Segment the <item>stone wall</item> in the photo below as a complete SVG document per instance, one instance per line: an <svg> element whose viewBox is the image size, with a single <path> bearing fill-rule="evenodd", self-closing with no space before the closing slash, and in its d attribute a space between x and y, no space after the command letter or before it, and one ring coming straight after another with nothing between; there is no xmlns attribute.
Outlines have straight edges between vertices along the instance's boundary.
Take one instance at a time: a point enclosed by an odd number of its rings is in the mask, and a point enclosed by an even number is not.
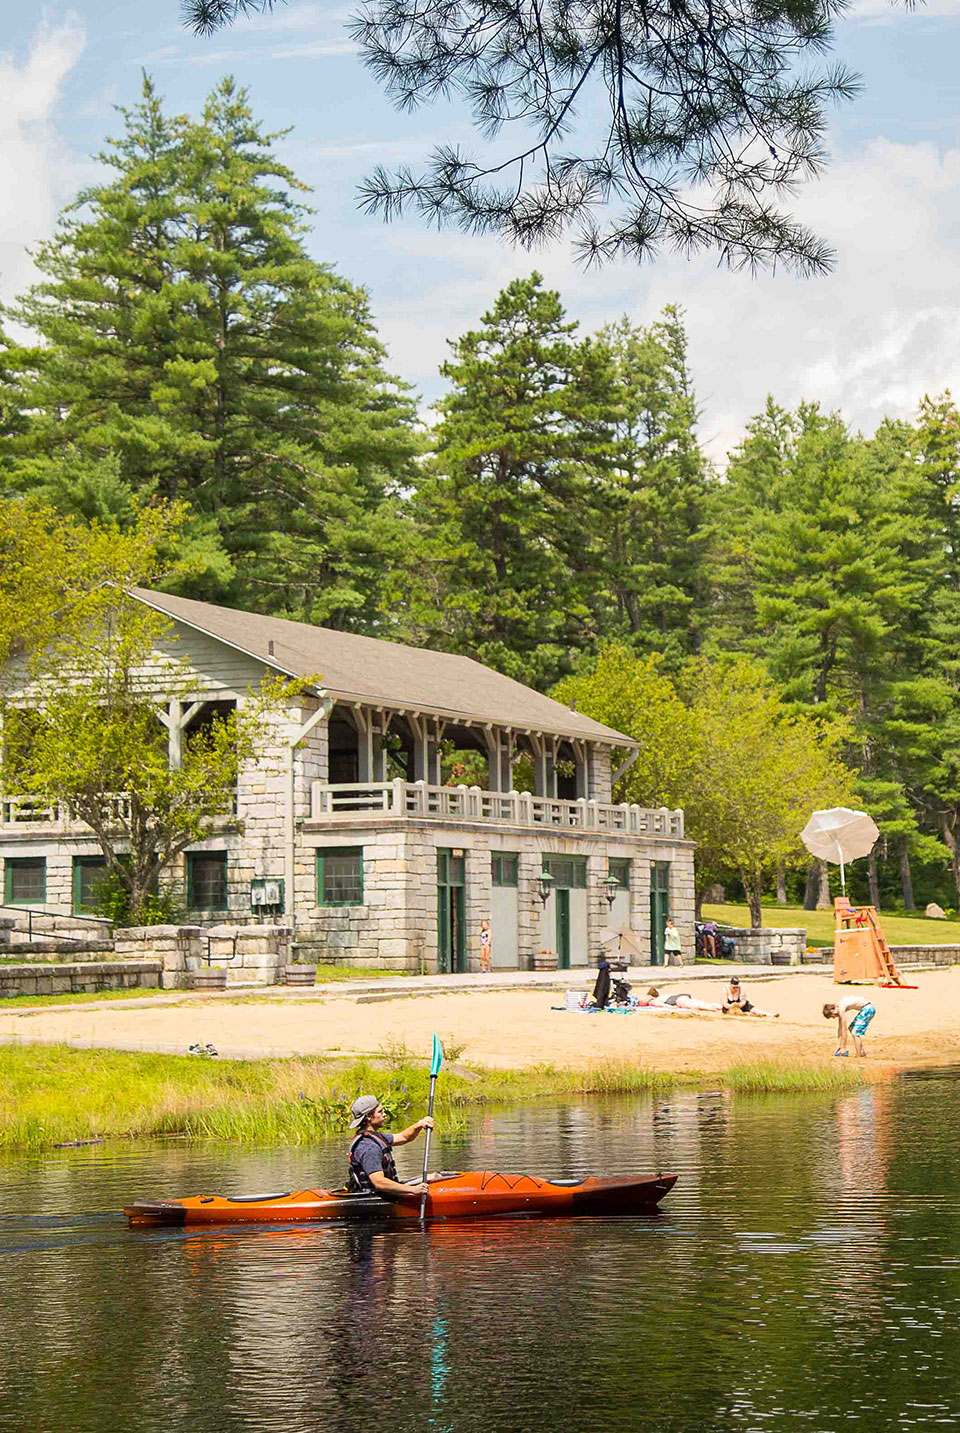
<svg viewBox="0 0 960 1433"><path fill-rule="evenodd" d="M111 990L157 989L161 984L162 965L159 960L136 959L132 961L36 963L17 965L0 964L0 996L51 996L69 993L94 993Z"/></svg>
<svg viewBox="0 0 960 1433"><path fill-rule="evenodd" d="M805 928L769 928L771 956L786 956L786 963L792 965L799 965L803 963L803 954L806 947L807 932ZM779 964L784 961L775 961Z"/></svg>
<svg viewBox="0 0 960 1433"><path fill-rule="evenodd" d="M156 925L144 927L118 928L115 932L115 953L118 959L127 961L148 960L159 962L163 974L160 983L163 988L185 988L187 973L201 964L205 948L201 941L201 932L198 926Z"/></svg>
<svg viewBox="0 0 960 1433"><path fill-rule="evenodd" d="M284 925L223 925L212 927L203 934L209 938L209 965L223 965L227 971L227 984L279 984L282 978L282 968L291 961L291 928ZM207 964L207 954L205 950L203 964Z"/></svg>
<svg viewBox="0 0 960 1433"><path fill-rule="evenodd" d="M518 854L518 968L531 968L534 955L546 943L544 909L539 897L539 881L544 855L570 855L587 859L588 964L595 964L601 950L600 933L610 922L603 886L609 856L631 860L631 925L649 962L649 887L651 859L671 862L671 906L686 950L692 953L694 932L693 850L691 843L610 836L565 836L562 831L537 832L495 824L372 820L364 827L359 816L352 828L332 827L328 835L317 821L305 832L298 853L296 883L297 922L296 943L304 959L397 969L436 971L438 958L437 885L437 851L443 849L464 852L466 875L465 920L468 970L479 969L479 925L491 912L491 852L500 851ZM362 906L317 906L316 850L360 846L363 851L364 886Z"/></svg>
<svg viewBox="0 0 960 1433"><path fill-rule="evenodd" d="M282 969L291 959L291 928L277 925L221 925L205 929L195 926L163 925L118 929L116 933L116 954L119 959L147 959L159 961L163 971L162 988L186 988L191 972L209 964L227 968L227 984L279 984Z"/></svg>
<svg viewBox="0 0 960 1433"><path fill-rule="evenodd" d="M723 927L723 934L733 939L735 943L735 960L741 963L771 965L772 931L768 928L762 929Z"/></svg>
<svg viewBox="0 0 960 1433"><path fill-rule="evenodd" d="M895 962L899 965L926 964L945 966L960 964L960 945L932 945L900 946L890 946Z"/></svg>

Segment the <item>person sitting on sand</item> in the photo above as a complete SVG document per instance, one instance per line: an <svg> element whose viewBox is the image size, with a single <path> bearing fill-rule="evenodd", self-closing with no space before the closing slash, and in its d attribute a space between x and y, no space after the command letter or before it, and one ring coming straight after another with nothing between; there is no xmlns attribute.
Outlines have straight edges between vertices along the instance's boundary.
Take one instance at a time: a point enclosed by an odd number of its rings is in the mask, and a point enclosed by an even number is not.
<svg viewBox="0 0 960 1433"><path fill-rule="evenodd" d="M720 1012L723 1007L719 1004L706 1002L686 992L675 992L663 997L657 987L650 987L647 993L650 998L646 1003L663 1008L669 1008L677 1010L690 1010L716 1012Z"/></svg>
<svg viewBox="0 0 960 1433"><path fill-rule="evenodd" d="M352 1192L378 1193L390 1198L419 1196L426 1192L427 1184L404 1184L399 1181L392 1150L413 1140L425 1129L434 1127L434 1120L427 1116L397 1134L382 1131L386 1116L378 1097L362 1094L352 1103L350 1128L360 1130L349 1149L349 1187Z"/></svg>
<svg viewBox="0 0 960 1433"><path fill-rule="evenodd" d="M852 1034L857 1057L865 1057L865 1052L862 1037L876 1013L875 1005L868 999L853 994L843 998L839 1003L826 1003L823 1007L823 1016L828 1019L837 1018L839 1044L834 1056L849 1057L848 1040Z"/></svg>
<svg viewBox="0 0 960 1433"><path fill-rule="evenodd" d="M732 976L723 1000L722 1009L724 1014L735 1012L753 1015L764 1018L779 1018L779 1014L764 1011L755 1006L745 995L741 988L738 976Z"/></svg>

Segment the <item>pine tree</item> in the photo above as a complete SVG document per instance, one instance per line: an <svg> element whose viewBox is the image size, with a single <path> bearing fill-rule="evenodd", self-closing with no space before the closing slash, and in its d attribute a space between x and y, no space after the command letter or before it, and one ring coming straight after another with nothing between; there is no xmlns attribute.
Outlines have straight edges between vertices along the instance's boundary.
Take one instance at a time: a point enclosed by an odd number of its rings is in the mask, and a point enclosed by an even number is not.
<svg viewBox="0 0 960 1433"><path fill-rule="evenodd" d="M124 113L124 131L102 158L115 170L112 179L81 194L36 258L44 279L15 306L11 315L43 340L35 348L8 346L5 366L18 385L19 411L29 417L23 434L7 426L4 457L9 480L21 488L64 491L78 467L116 461L119 479L132 493L188 500L199 519L198 529L227 555L203 564L198 545L191 591L235 603L337 625L371 628L380 620L382 549L402 546L402 533L391 507L391 488L406 474L414 450L412 403L386 372L364 293L307 255L303 243L306 208L296 196L304 187L271 150L281 135L266 133L253 117L246 94L226 78L211 93L200 121L168 116L148 79L139 105Z"/></svg>
<svg viewBox="0 0 960 1433"><path fill-rule="evenodd" d="M929 855L934 854L937 837L948 850L957 897L960 904L960 510L960 416L949 392L921 402L916 426L901 435L900 508L914 515L918 529L916 541L917 559L925 564L927 581L909 628L920 674L916 686L923 700L910 775L914 801L926 826Z"/></svg>
<svg viewBox="0 0 960 1433"><path fill-rule="evenodd" d="M916 810L906 786L922 745L925 707L931 695L920 677L916 644L908 635L927 591L928 568L917 520L904 502L900 485L901 465L893 432L870 444L848 432L841 419L807 404L791 415L769 402L765 413L750 426L747 439L732 456L727 485L717 499L724 595L722 631L740 647L762 656L788 700L800 709L848 719L853 727L847 756L860 771L857 792L887 839L899 845L921 840ZM872 903L881 903L876 853L868 863Z"/></svg>
<svg viewBox="0 0 960 1433"><path fill-rule="evenodd" d="M687 342L680 311L669 306L657 322L645 329L625 319L602 330L600 338L610 351L617 378L617 407L612 442L612 461L597 472L596 497L605 534L605 564L610 610L601 620L609 637L625 639L639 652L658 651L671 666L698 650L710 600L706 556L706 506L712 475L696 438L697 409L687 366Z"/></svg>
<svg viewBox="0 0 960 1433"><path fill-rule="evenodd" d="M615 405L615 377L607 348L589 339L577 339L556 292L545 289L537 273L509 284L476 329L451 344L452 358L441 369L452 390L439 404L434 459L419 477L412 507L423 536L410 589L411 630L426 644L464 653L532 684L546 686L570 669L578 650L596 641L595 591L604 558L593 518L591 480L597 466L607 463Z"/></svg>

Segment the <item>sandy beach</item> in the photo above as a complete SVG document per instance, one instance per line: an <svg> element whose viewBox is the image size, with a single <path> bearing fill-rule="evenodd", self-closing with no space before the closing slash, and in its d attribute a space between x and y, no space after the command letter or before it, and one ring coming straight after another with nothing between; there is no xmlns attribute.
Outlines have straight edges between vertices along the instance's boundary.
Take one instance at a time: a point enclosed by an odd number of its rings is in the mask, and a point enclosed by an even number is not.
<svg viewBox="0 0 960 1433"><path fill-rule="evenodd" d="M465 1065L522 1069L544 1064L580 1069L606 1060L635 1061L653 1070L714 1072L760 1059L802 1065L833 1059L835 1026L822 1018L822 1005L852 987L836 987L828 976L785 972L780 978L744 985L753 1002L780 1015L778 1020L709 1013L671 1013L649 1009L630 1014L582 1014L553 1008L563 1002L557 990L461 991L373 1001L324 993L278 992L241 999L157 999L132 1009L107 1004L0 1011L0 1038L29 1041L59 1041L117 1049L184 1051L191 1042L212 1043L222 1056L265 1057L304 1054L339 1056L380 1055L404 1046L411 1055L428 1049L433 1030ZM874 1000L878 1012L866 1040L870 1060L899 1066L960 1061L960 967L914 974L917 989L858 988ZM726 980L703 979L700 970L691 990L701 999L719 1002Z"/></svg>

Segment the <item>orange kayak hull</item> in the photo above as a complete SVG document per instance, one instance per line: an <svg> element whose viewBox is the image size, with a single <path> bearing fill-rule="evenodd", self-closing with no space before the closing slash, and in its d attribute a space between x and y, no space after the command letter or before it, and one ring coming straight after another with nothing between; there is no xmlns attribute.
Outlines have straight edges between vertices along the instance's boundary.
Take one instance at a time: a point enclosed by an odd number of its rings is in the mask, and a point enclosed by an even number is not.
<svg viewBox="0 0 960 1433"><path fill-rule="evenodd" d="M676 1182L676 1175L609 1178L588 1177L580 1181L555 1182L528 1175L507 1175L491 1171L443 1175L431 1182L424 1213L427 1219L458 1219L509 1216L551 1215L564 1216L643 1213L654 1210ZM420 1195L394 1199L322 1189L246 1198L203 1195L179 1199L139 1201L124 1209L131 1226L197 1225L345 1220L379 1221L414 1220L420 1219Z"/></svg>

